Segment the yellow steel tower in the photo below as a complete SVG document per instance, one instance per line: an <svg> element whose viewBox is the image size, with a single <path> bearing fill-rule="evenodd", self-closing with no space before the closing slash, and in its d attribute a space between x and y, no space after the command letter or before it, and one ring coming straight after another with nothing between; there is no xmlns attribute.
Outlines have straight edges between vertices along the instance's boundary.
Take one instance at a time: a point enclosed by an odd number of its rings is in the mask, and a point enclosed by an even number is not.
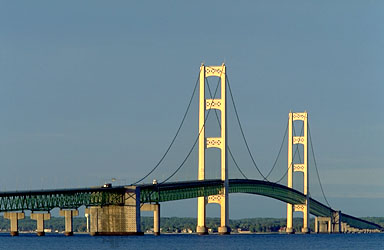
<svg viewBox="0 0 384 250"><path fill-rule="evenodd" d="M203 63L200 69L200 86L199 109L199 150L198 173L198 180L205 180L205 148L219 148L221 151L221 178L224 182L223 188L220 194L207 197L198 197L198 213L197 234L207 234L206 221L206 203L218 203L221 208L221 225L218 230L220 234L230 234L229 224L228 203L228 179L227 156L227 130L226 107L226 67L223 63L221 66L205 66ZM221 113L221 137L205 137L205 117L207 109L218 109ZM214 99L205 99L205 78L212 76L221 77L221 93L220 98Z"/></svg>
<svg viewBox="0 0 384 250"><path fill-rule="evenodd" d="M294 233L293 226L292 227L293 207L295 211L299 211L303 212L303 224L302 233L309 233L308 221L309 217L309 194L308 190L309 186L308 181L308 135L308 116L307 112L299 113L295 113L289 112L288 145L288 187L292 189L292 180L293 172L303 172L304 182L304 189L303 191L306 196L306 200L305 204L294 205L287 203L287 224L286 233ZM302 144L304 149L303 162L298 164L293 164L293 144ZM303 127L304 132L303 136L293 136L292 130L293 126L293 122L297 120L303 121Z"/></svg>

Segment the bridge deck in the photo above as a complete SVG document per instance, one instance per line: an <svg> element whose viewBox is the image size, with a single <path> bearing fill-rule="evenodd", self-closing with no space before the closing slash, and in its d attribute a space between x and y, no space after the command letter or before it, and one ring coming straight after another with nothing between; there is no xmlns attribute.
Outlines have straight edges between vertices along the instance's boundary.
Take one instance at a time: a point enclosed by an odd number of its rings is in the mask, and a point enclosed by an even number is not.
<svg viewBox="0 0 384 250"><path fill-rule="evenodd" d="M141 202L147 203L150 202L162 202L174 200L186 199L204 196L219 194L222 191L223 181L219 180L206 180L202 181L194 181L167 183L155 185L149 184L139 186L141 190ZM285 202L293 204L302 204L305 202L306 196L300 192L282 185L270 182L258 180L230 179L229 182L229 193L246 193L260 195L270 197ZM384 230L381 226L371 222L342 213L342 222L347 222L350 226L362 229L377 229ZM310 199L310 213L316 216L329 217L337 211L311 198Z"/></svg>
<svg viewBox="0 0 384 250"><path fill-rule="evenodd" d="M37 211L49 211L54 208L71 208L75 209L81 206L93 206L122 205L124 202L125 187L121 186L120 187L104 188L99 187L95 188L65 189L42 190L30 191L0 192L0 212L9 211L22 211L26 210ZM190 181L159 184L154 185L150 184L145 184L136 186L140 189L140 199L141 203L152 203L194 198L205 196L220 194L223 186L223 181L219 180L205 180L203 181ZM244 193L262 195L293 204L303 204L307 196L300 192L279 184L258 180L229 179L229 193ZM346 214L342 214L342 221L348 223L350 226L363 229L383 229L381 226ZM335 210L311 198L310 201L310 213L316 216L321 216L330 217Z"/></svg>

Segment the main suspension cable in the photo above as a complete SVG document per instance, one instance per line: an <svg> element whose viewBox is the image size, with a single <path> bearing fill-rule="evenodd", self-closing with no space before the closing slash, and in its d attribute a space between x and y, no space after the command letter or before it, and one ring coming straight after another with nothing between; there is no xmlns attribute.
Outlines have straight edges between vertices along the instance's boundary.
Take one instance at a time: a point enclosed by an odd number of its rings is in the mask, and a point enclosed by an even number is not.
<svg viewBox="0 0 384 250"><path fill-rule="evenodd" d="M312 153L315 165L315 167L318 179L323 196L328 206L331 207L331 206L328 201L325 195L321 181L319 174L319 173L316 160L313 146L310 130L309 123L308 124L308 130L310 142Z"/></svg>
<svg viewBox="0 0 384 250"><path fill-rule="evenodd" d="M134 185L144 180L145 179L157 169L164 159L170 150L174 143L183 125L190 108L194 96L199 82L200 71L194 87L193 91L186 110L184 114L180 124L177 130L175 135L172 140L167 149L163 155L153 169L141 179L131 184Z"/></svg>
<svg viewBox="0 0 384 250"><path fill-rule="evenodd" d="M230 85L228 77L226 75L226 78L230 94L236 117L238 122L241 133L247 149L250 156L252 160L254 166L262 177L263 177L264 180L268 181L264 175L262 173L257 165L251 152L248 144L242 127L237 110L234 100L232 91Z"/></svg>
<svg viewBox="0 0 384 250"><path fill-rule="evenodd" d="M242 176L246 179L248 179L248 178L243 172L239 166L232 153L229 146L227 146L228 150L229 153L235 165Z"/></svg>
<svg viewBox="0 0 384 250"><path fill-rule="evenodd" d="M236 167L242 176L246 179L248 179L248 178L244 173L239 166L232 153L230 149L229 145L227 145L227 148L230 155ZM221 125L219 117L215 108L214 111L220 130L221 130ZM209 94L211 99L215 99L212 96L211 90L209 86L208 80L207 78L207 83Z"/></svg>
<svg viewBox="0 0 384 250"><path fill-rule="evenodd" d="M170 179L182 168L192 152L198 141L201 133L205 127L206 122L209 115L211 109L209 109L204 119L204 122L201 128L195 141L194 142L192 147L185 158L176 170L167 178L162 182L161 183L161 184L164 183ZM215 97L218 89L219 83L218 81L218 83L214 94L214 99Z"/></svg>

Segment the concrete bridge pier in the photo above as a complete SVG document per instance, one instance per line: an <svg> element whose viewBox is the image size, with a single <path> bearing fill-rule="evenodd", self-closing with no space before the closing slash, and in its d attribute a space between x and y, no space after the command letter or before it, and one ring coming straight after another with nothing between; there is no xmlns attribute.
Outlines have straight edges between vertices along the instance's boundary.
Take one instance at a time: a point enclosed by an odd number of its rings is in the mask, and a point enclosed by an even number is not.
<svg viewBox="0 0 384 250"><path fill-rule="evenodd" d="M198 220L197 224L196 233L199 235L207 235L208 233L208 231L206 225L206 205L207 201L206 197L198 197Z"/></svg>
<svg viewBox="0 0 384 250"><path fill-rule="evenodd" d="M318 233L341 233L345 231L345 223L341 222L341 211L337 211L332 214L332 217L315 217L315 232Z"/></svg>
<svg viewBox="0 0 384 250"><path fill-rule="evenodd" d="M89 231L90 235L94 236L103 235L143 235L143 232L141 232L140 221L140 189L134 186L127 186L122 205L93 206L88 208L87 207L85 212L89 217Z"/></svg>
<svg viewBox="0 0 384 250"><path fill-rule="evenodd" d="M329 217L315 217L315 233L331 233L331 218Z"/></svg>
<svg viewBox="0 0 384 250"><path fill-rule="evenodd" d="M78 210L62 210L62 208L59 212L60 216L64 216L65 218L65 230L64 234L67 236L72 236L73 234L73 216L78 216L79 213Z"/></svg>
<svg viewBox="0 0 384 250"><path fill-rule="evenodd" d="M348 232L347 228L348 230L348 224L344 222L342 222L341 225L341 232L343 233L347 233Z"/></svg>
<svg viewBox="0 0 384 250"><path fill-rule="evenodd" d="M366 232L373 232L371 231L369 229L365 229L365 230L352 227L346 223L342 222L344 223L341 223L341 227L342 233L351 233ZM378 232L376 231L372 231L374 232Z"/></svg>
<svg viewBox="0 0 384 250"><path fill-rule="evenodd" d="M341 211L335 211L332 215L332 233L341 233L342 231L342 226L341 215Z"/></svg>
<svg viewBox="0 0 384 250"><path fill-rule="evenodd" d="M153 211L153 215L154 221L153 225L154 235L156 235L156 236L160 235L160 204L143 204L141 208L141 211Z"/></svg>
<svg viewBox="0 0 384 250"><path fill-rule="evenodd" d="M10 235L13 236L17 236L19 235L18 228L18 220L26 218L24 212L4 212L4 218L10 220Z"/></svg>
<svg viewBox="0 0 384 250"><path fill-rule="evenodd" d="M88 231L90 235L94 236L97 235L98 229L98 208L101 208L99 207L94 206L85 209L85 213L87 220L87 231Z"/></svg>
<svg viewBox="0 0 384 250"><path fill-rule="evenodd" d="M30 218L37 221L37 227L36 231L38 236L43 236L45 235L44 228L44 222L45 220L49 220L51 218L51 214L49 212L47 213L34 213L32 212L30 216Z"/></svg>

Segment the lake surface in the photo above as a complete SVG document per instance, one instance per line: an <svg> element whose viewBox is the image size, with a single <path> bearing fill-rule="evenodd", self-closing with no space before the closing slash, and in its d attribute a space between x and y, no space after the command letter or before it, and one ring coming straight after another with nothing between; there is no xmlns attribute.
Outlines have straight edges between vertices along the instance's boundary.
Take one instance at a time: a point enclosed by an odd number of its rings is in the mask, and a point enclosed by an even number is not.
<svg viewBox="0 0 384 250"><path fill-rule="evenodd" d="M234 234L225 236L213 235L202 236L177 234L156 236L149 235L141 236L126 236L92 237L88 235L76 235L71 237L55 234L48 234L43 237L38 237L34 234L21 234L17 237L12 237L7 234L0 234L0 249L73 249L91 249L95 250L102 249L205 249L286 249L378 249L384 249L384 234L379 233L377 234L318 234L304 235L298 234L294 235L276 234Z"/></svg>

